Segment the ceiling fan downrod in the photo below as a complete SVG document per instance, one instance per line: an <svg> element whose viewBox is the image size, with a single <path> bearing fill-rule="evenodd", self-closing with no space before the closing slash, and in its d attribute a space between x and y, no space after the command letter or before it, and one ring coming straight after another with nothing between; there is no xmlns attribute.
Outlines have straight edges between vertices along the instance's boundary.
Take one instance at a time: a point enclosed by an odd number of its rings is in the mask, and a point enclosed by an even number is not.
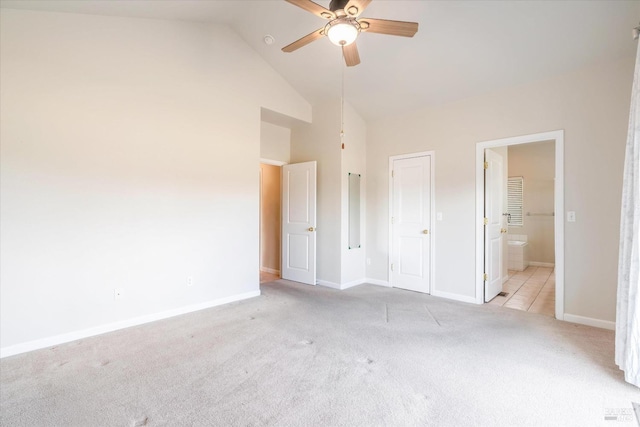
<svg viewBox="0 0 640 427"><path fill-rule="evenodd" d="M331 0L329 8L332 12L336 13L337 16L340 16L339 11L343 11L345 15L349 14L350 15L356 15L358 10L356 6L352 6L348 9L353 9L354 13L350 13L347 9L346 11L345 8L349 2L349 0Z"/></svg>

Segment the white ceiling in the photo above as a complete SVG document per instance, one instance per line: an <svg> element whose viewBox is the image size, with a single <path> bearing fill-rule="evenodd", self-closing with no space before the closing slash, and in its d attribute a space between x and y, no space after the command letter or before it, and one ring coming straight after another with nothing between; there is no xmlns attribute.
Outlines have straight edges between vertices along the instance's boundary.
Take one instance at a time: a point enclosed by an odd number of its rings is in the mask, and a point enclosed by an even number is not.
<svg viewBox="0 0 640 427"><path fill-rule="evenodd" d="M434 106L506 87L543 79L599 62L631 57L637 46L630 33L640 20L640 1L607 0L602 1L481 1L374 0L362 16L419 22L420 28L414 39L367 33L361 34L357 41L362 64L345 70L346 99L368 120L430 106ZM325 21L282 0L163 0L0 0L0 7L160 19L170 19L228 24L295 88L313 104L327 97L339 96L342 62L340 50L324 38L292 53L282 53L280 48L324 25ZM265 34L271 34L276 41L271 47L262 42ZM327 8L330 0L316 0Z"/></svg>

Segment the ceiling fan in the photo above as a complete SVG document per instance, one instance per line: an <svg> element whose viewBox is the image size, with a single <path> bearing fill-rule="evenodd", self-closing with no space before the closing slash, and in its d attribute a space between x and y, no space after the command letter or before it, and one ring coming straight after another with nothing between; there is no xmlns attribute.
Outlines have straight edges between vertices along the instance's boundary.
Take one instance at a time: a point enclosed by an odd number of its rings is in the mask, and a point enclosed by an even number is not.
<svg viewBox="0 0 640 427"><path fill-rule="evenodd" d="M418 29L418 23L412 22L365 18L358 17L373 0L332 0L328 9L310 0L286 0L286 1L329 21L325 26L282 48L283 52L292 52L326 35L332 43L342 47L344 57L347 66L354 66L359 64L360 60L355 40L360 32L367 32L408 37L413 37Z"/></svg>

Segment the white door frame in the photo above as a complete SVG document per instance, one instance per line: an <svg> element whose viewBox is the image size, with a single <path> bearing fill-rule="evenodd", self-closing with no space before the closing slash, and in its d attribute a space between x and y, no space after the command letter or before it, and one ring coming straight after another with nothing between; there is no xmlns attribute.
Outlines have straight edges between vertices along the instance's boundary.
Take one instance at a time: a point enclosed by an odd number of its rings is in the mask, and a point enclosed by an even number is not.
<svg viewBox="0 0 640 427"><path fill-rule="evenodd" d="M435 218L435 150L415 153L391 156L389 158L388 180L389 184L389 207L388 222L389 226L388 235L388 252L389 256L388 261L388 280L389 286L393 287L392 279L391 262L393 258L393 234L391 224L391 219L393 215L393 182L392 178L393 164L394 160L399 160L427 156L431 156L430 179L430 192L431 196L430 205L430 221L429 228L431 236L429 284L429 289L428 293L432 295L435 289L435 241L436 237Z"/></svg>
<svg viewBox="0 0 640 427"><path fill-rule="evenodd" d="M264 158L260 158L260 162L258 163L276 166L283 166L289 164L289 163L284 161L274 160Z"/></svg>
<svg viewBox="0 0 640 427"><path fill-rule="evenodd" d="M555 294L556 305L555 310L555 317L560 320L564 320L564 155L564 130L558 130L549 132L513 137L477 143L476 148L476 275L476 294L475 299L477 304L484 304L484 282L483 278L484 268L484 163L484 149L506 146L553 140L555 144L555 178L554 193L555 273L556 277Z"/></svg>

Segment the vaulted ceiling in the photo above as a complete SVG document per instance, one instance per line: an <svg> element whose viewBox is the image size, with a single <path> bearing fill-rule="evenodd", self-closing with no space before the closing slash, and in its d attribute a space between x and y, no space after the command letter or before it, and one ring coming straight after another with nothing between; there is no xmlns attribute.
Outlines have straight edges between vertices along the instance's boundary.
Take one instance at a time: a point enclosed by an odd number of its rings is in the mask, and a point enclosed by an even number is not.
<svg viewBox="0 0 640 427"><path fill-rule="evenodd" d="M297 90L312 103L340 95L341 76L344 71L346 99L368 120L449 102L549 77L600 62L616 60L634 55L637 44L631 37L632 28L640 21L640 1L609 0L605 1L469 1L374 0L362 16L419 22L420 28L414 39L367 33L361 34L357 41L362 64L344 69L340 49L324 38L292 53L282 53L282 47L324 25L326 21L282 0L161 0L0 0L0 7L105 15L218 23L230 26ZM262 39L269 33L276 42L268 46ZM328 8L329 0L316 0L320 4Z"/></svg>

